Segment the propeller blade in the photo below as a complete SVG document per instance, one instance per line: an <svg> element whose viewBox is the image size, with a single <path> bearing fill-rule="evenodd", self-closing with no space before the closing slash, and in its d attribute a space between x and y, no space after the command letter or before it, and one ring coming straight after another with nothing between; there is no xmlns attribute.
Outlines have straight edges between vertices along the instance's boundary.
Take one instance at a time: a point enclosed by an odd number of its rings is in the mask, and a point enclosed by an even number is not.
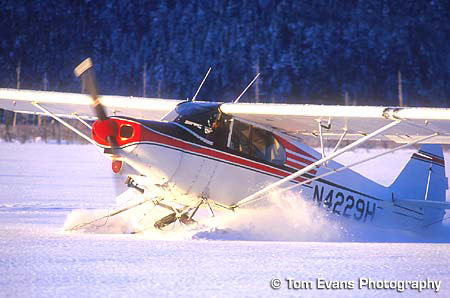
<svg viewBox="0 0 450 298"><path fill-rule="evenodd" d="M95 75L93 68L92 60L89 58L87 58L77 66L74 70L75 75L81 79L83 87L83 89L87 91L91 96L93 100L93 107L98 119L102 121L108 119L106 112L98 97L98 93L96 84Z"/></svg>

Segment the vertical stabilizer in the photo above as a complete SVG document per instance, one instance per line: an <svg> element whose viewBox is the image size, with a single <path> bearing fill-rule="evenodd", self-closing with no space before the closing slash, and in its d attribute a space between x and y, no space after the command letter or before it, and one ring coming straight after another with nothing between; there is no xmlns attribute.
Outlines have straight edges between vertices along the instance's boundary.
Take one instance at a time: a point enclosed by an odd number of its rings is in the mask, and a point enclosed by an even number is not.
<svg viewBox="0 0 450 298"><path fill-rule="evenodd" d="M445 165L442 146L434 144L425 144L420 147L418 151L411 156L411 158L402 171L390 187L394 199L409 200L421 200L439 202L445 202L446 196L446 191L448 188L448 180L445 174ZM424 224L429 224L441 220L445 212L443 209L425 206L423 209L423 218Z"/></svg>

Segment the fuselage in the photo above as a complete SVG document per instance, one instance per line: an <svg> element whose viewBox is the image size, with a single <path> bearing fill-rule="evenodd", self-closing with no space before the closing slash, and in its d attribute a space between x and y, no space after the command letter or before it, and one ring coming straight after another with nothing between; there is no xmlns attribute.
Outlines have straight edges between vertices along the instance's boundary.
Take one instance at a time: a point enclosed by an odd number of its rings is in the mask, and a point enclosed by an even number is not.
<svg viewBox="0 0 450 298"><path fill-rule="evenodd" d="M150 121L119 117L111 117L118 132L117 142L121 149L120 155L122 160L142 175L146 176L150 184L172 184L184 195L211 199L221 204L230 206L264 187L309 165L321 158L321 154L291 137L278 131L271 131L230 117L213 115L210 120L207 114L202 121L194 122L186 110L165 121ZM390 189L381 185L349 169L346 169L335 174L306 183L292 190L302 198L308 199L332 213L363 222L373 222L382 218L383 222L389 222L400 216L403 224L415 224L421 218L417 210L398 208L393 212ZM327 165L316 168L289 182L287 186L302 182L342 166L332 160ZM109 145L97 130L94 124L93 137L97 144L107 149ZM212 105L206 108L207 112L214 113L218 108ZM198 118L198 114L192 113Z"/></svg>

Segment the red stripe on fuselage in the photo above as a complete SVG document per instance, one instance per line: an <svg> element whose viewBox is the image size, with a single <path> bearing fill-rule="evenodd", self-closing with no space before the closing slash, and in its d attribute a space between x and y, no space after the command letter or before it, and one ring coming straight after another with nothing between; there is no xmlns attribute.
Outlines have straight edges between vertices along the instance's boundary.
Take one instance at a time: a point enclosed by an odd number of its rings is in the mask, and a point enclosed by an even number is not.
<svg viewBox="0 0 450 298"><path fill-rule="evenodd" d="M300 170L306 167L304 166L290 161L286 161L286 163L285 164L298 170ZM315 170L311 170L309 171L307 172L314 175L318 172Z"/></svg>
<svg viewBox="0 0 450 298"><path fill-rule="evenodd" d="M303 163L307 165L309 165L313 163L312 161L308 160L305 159L296 155L292 154L286 153L288 158L294 159Z"/></svg>

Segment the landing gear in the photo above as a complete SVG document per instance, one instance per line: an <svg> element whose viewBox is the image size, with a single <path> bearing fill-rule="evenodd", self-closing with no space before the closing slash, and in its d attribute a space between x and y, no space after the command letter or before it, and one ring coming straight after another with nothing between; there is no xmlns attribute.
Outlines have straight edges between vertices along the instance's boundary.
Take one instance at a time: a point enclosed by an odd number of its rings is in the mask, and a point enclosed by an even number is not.
<svg viewBox="0 0 450 298"><path fill-rule="evenodd" d="M196 222L193 218L202 205L205 205L209 212L212 217L216 216L215 215L213 209L208 199L206 194L202 194L202 196L195 205L180 207L175 206L175 202L171 202L171 200L165 200L164 197L165 185L154 185L160 187L163 191L161 196L156 196L151 200L154 205L167 209L171 213L154 222L154 227L160 230L178 221L179 222L185 225L190 225L196 223ZM153 193L153 191L149 191L136 182L132 177L128 176L125 183L128 187L133 188L140 192L142 194Z"/></svg>
<svg viewBox="0 0 450 298"><path fill-rule="evenodd" d="M206 204L208 206L209 210L210 213L213 218L215 216L212 208L207 198L202 196L202 197L195 206L194 208L193 206L193 211L189 218L190 219L194 218L193 217L196 213L202 204Z"/></svg>
<svg viewBox="0 0 450 298"><path fill-rule="evenodd" d="M177 220L181 223L185 225L190 225L197 222L193 218L202 204L204 204L208 206L211 215L214 216L214 213L209 203L207 198L203 197L192 207L186 207L182 209L178 209L168 205L158 202L155 204L167 209L173 211L172 213L158 220L154 224L154 228L161 229L177 221Z"/></svg>
<svg viewBox="0 0 450 298"><path fill-rule="evenodd" d="M187 213L181 214L178 218L176 213L174 212L162 218L154 223L154 227L161 230L162 229L167 226L177 221L177 220L186 225L190 225L195 223L196 221L188 217Z"/></svg>

